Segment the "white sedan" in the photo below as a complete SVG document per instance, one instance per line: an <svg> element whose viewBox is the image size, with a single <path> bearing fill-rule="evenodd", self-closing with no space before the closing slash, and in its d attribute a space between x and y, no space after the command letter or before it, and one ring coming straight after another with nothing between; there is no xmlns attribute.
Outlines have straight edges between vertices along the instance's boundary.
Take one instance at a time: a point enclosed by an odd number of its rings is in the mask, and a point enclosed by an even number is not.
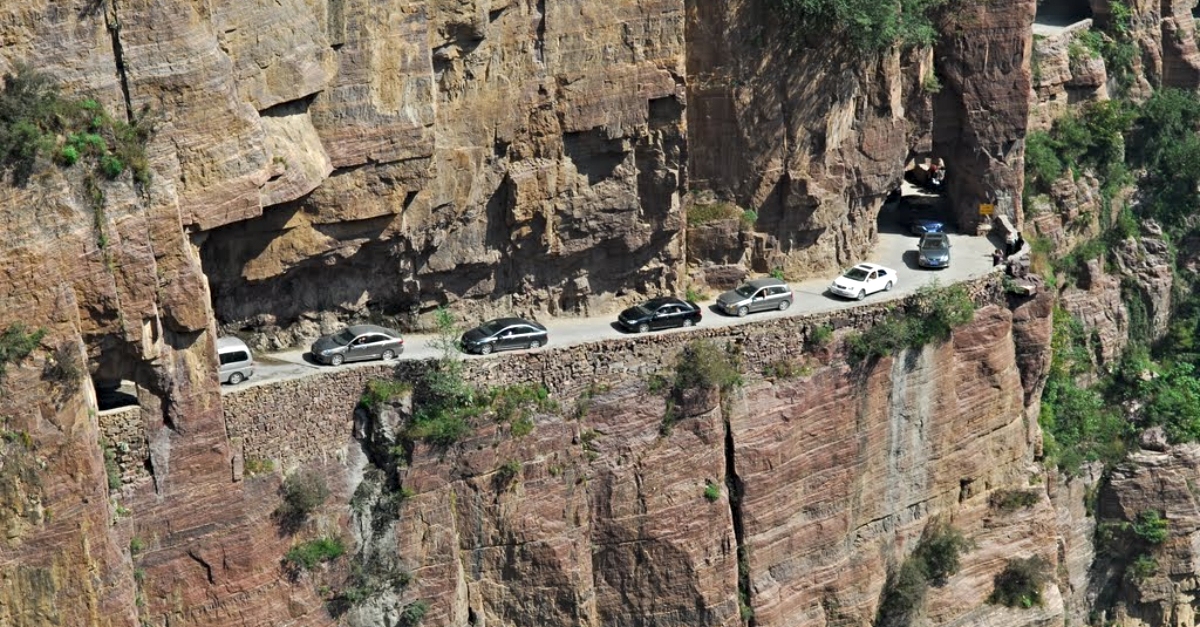
<svg viewBox="0 0 1200 627"><path fill-rule="evenodd" d="M846 271L843 275L835 279L829 290L833 293L843 297L861 300L869 294L881 291L890 291L898 281L896 271L876 264L868 263L861 263Z"/></svg>

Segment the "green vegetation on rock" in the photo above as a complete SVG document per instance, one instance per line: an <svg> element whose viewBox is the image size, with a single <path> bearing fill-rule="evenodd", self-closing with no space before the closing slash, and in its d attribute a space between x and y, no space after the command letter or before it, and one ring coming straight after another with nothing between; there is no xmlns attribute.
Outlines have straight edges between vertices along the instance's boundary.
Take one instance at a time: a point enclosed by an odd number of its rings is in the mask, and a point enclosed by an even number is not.
<svg viewBox="0 0 1200 627"><path fill-rule="evenodd" d="M284 561L293 567L305 570L311 570L319 564L331 561L340 557L345 553L345 549L340 539L336 538L325 537L302 543L291 548L284 557Z"/></svg>
<svg viewBox="0 0 1200 627"><path fill-rule="evenodd" d="M920 347L933 342L946 341L954 328L965 324L973 320L975 304L964 286L960 284L940 288L937 284L920 288L911 307L904 311L896 310L883 321L863 332L853 333L846 337L849 358L852 363L859 363L871 359L891 355L903 349Z"/></svg>
<svg viewBox="0 0 1200 627"><path fill-rule="evenodd" d="M916 548L887 579L875 624L879 627L907 627L919 611L930 585L941 586L959 569L961 555L972 548L972 544L962 533L945 521L934 520L926 527Z"/></svg>
<svg viewBox="0 0 1200 627"><path fill-rule="evenodd" d="M1050 564L1039 555L1028 558L1009 559L1003 571L994 578L994 589L988 599L990 603L1019 608L1029 608L1042 605L1043 599L1042 593L1044 585L1050 580Z"/></svg>
<svg viewBox="0 0 1200 627"><path fill-rule="evenodd" d="M133 120L117 120L95 99L73 99L62 96L53 77L21 64L3 78L3 89L0 93L0 163L12 172L14 183L24 184L33 172L40 158L50 159L67 169L79 163L88 163L107 179L115 179L128 169L132 171L134 180L142 184L149 183L149 168L144 147L151 133L144 108Z"/></svg>
<svg viewBox="0 0 1200 627"><path fill-rule="evenodd" d="M46 333L44 329L37 329L30 332L23 324L15 323L5 329L0 336L0 382L5 377L7 365L19 363L31 354L40 344Z"/></svg>
<svg viewBox="0 0 1200 627"><path fill-rule="evenodd" d="M772 0L771 6L800 36L815 37L831 37L850 42L860 52L875 52L895 45L906 46L930 45L936 38L937 34L933 19L936 10L947 4L947 0Z"/></svg>

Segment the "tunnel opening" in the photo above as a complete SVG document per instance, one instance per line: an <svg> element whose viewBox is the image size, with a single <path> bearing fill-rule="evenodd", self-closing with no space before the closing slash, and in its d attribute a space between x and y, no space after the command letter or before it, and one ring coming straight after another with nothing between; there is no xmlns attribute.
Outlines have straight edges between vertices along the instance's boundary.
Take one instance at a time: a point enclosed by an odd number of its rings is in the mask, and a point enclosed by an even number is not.
<svg viewBox="0 0 1200 627"><path fill-rule="evenodd" d="M1093 17L1092 9L1089 0L1038 0L1035 23L1047 26L1065 27Z"/></svg>

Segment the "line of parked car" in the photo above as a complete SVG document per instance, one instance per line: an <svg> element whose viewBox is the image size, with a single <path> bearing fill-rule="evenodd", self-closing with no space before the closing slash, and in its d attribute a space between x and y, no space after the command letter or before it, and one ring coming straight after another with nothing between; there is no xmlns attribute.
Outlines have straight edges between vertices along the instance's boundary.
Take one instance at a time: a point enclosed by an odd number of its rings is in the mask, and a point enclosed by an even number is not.
<svg viewBox="0 0 1200 627"><path fill-rule="evenodd" d="M311 345L311 356L317 363L338 366L346 362L380 359L392 360L404 351L404 341L400 332L377 325L363 324L349 326L334 334L321 337ZM549 333L545 326L535 321L517 317L505 317L487 321L461 335L460 346L464 352L485 355L504 350L535 349L549 344ZM671 328L696 326L704 315L698 304L669 296L654 298L621 311L616 324L627 332L641 333ZM713 309L727 315L741 317L757 312L787 310L794 302L795 294L787 283L775 278L752 279L716 298ZM860 263L848 269L828 287L829 294L860 301L873 293L890 291L898 285L896 270L872 263ZM943 222L912 210L903 217L911 233L920 237L917 247L918 266L935 269L946 268L950 263L950 241ZM238 338L219 338L217 342L221 382L235 385L252 376L254 362L249 348Z"/></svg>

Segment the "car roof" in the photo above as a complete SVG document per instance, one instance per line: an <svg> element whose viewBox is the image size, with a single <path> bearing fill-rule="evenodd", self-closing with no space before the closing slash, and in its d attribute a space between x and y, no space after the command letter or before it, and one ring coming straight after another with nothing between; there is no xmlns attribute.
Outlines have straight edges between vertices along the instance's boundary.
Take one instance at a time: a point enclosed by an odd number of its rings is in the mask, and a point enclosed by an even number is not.
<svg viewBox="0 0 1200 627"><path fill-rule="evenodd" d="M347 328L352 334L356 336L368 333L379 333L387 335L391 337L399 337L399 333L393 330L381 326L370 324L362 324L358 325L352 325Z"/></svg>
<svg viewBox="0 0 1200 627"><path fill-rule="evenodd" d="M866 262L856 264L855 268L861 269L869 272L875 270L886 269L885 267L880 265Z"/></svg>
<svg viewBox="0 0 1200 627"><path fill-rule="evenodd" d="M238 349L249 351L248 346L240 339L236 337L218 337L216 344L218 352L236 350L240 350Z"/></svg>
<svg viewBox="0 0 1200 627"><path fill-rule="evenodd" d="M503 327L507 327L515 325L528 325L542 330L546 330L544 326L537 322L517 317L506 317L489 320L479 326L483 326L493 324L497 324Z"/></svg>
<svg viewBox="0 0 1200 627"><path fill-rule="evenodd" d="M922 240L937 240L939 239L948 240L948 234L940 232L930 232L922 235Z"/></svg>
<svg viewBox="0 0 1200 627"><path fill-rule="evenodd" d="M755 288L759 288L769 286L786 285L785 281L772 277L765 277L747 281L746 284Z"/></svg>
<svg viewBox="0 0 1200 627"><path fill-rule="evenodd" d="M643 303L643 306L653 309L666 304L672 304L679 305L679 304L688 305L685 301L675 297L657 297L648 300Z"/></svg>

